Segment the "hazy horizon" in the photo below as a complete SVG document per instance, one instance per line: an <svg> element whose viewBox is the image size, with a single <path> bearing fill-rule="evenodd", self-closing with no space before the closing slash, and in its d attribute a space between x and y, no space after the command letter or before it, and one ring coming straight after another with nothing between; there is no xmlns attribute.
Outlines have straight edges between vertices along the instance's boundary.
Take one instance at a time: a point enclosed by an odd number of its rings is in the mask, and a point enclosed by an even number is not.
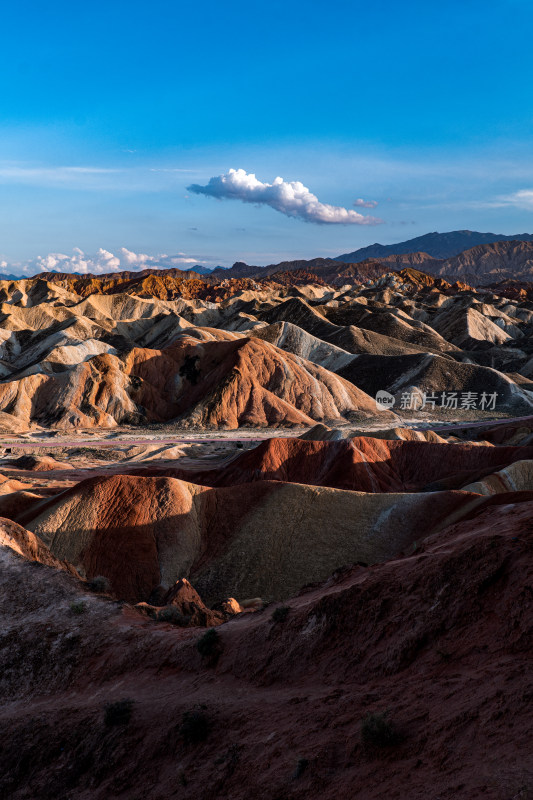
<svg viewBox="0 0 533 800"><path fill-rule="evenodd" d="M181 254L139 254L122 247L115 253L101 249L95 254L85 253L76 247L71 254L52 253L23 263L15 264L0 261L0 274L11 274L23 277L31 277L43 272L68 272L72 274L99 274L123 271L139 271L147 269L164 269L175 268L185 271L198 269L212 270L218 267L229 268L235 263L243 261L235 258L231 263L221 264L201 263ZM290 260L309 260L322 257L314 255L306 256L296 255L292 259L280 257L274 264ZM266 263L260 264L255 263L250 266L265 267L271 265ZM442 231L436 232L428 231L427 233L445 234L454 232ZM375 244L387 244L384 242L369 242L365 247ZM515 232L516 236L529 234L525 231ZM405 242L391 242L399 245ZM487 231L478 233L496 233ZM508 234L497 232L503 236ZM417 237L410 237L409 241Z"/></svg>

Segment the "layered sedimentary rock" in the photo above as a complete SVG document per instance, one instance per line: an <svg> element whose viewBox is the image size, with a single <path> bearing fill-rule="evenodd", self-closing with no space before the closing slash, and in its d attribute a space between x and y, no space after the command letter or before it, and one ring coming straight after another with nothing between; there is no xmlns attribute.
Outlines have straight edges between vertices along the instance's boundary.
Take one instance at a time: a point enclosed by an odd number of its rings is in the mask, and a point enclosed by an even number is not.
<svg viewBox="0 0 533 800"><path fill-rule="evenodd" d="M236 428L244 424L259 426L309 424L315 421L365 417L375 413L375 402L362 391L342 378L315 364L283 351L263 341L250 338L200 342L192 336L180 339L164 350L134 348L122 360L111 354L97 356L65 372L49 375L38 373L0 384L0 408L28 426L34 423L49 427L113 427L117 425L178 419L185 426Z"/></svg>
<svg viewBox="0 0 533 800"><path fill-rule="evenodd" d="M180 578L188 577L209 603L231 596L244 597L258 596L280 599L292 595L308 581L324 580L332 571L346 563L361 561L371 564L395 556L421 537L476 508L483 499L465 492L442 491L425 494L366 493L264 480L249 485L212 489L172 478L117 475L87 479L55 497L22 508L12 516L41 539L54 556L73 565L83 577L106 576L115 595L135 602L146 601L157 586L169 588Z"/></svg>
<svg viewBox="0 0 533 800"><path fill-rule="evenodd" d="M533 457L533 447L494 447L471 443L448 444L411 440L357 437L333 441L308 441L297 438L278 438L266 440L253 449L233 457L221 466L202 470L189 470L182 467L143 467L140 474L163 474L209 486L227 486L245 484L259 480L273 480L331 487L354 491L382 493L386 492L419 491L432 488L459 488L466 483L520 460Z"/></svg>
<svg viewBox="0 0 533 800"><path fill-rule="evenodd" d="M0 282L0 430L16 433L40 427L83 428L172 422L181 427L304 426L317 422L341 424L377 415L377 408L361 392L372 395L380 388L397 395L396 413L412 410L398 405L402 392L497 394L496 407L466 407L473 417L480 413L523 415L533 410L533 351L530 346L533 312L527 295L513 299L463 285L455 285L407 267L370 281L327 284L307 271L299 283L266 277L260 282L212 276L196 295L183 275L120 274L98 278L58 276ZM452 405L425 409L438 415L463 409Z"/></svg>

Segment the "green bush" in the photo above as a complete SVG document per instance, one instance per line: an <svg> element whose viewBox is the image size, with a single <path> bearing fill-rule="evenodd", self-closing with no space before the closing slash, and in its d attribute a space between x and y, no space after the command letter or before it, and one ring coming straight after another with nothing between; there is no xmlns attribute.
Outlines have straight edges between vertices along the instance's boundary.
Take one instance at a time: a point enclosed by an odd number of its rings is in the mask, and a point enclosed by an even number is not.
<svg viewBox="0 0 533 800"><path fill-rule="evenodd" d="M295 780L298 779L302 776L309 765L308 759L304 758L300 758L297 763L295 771L293 777Z"/></svg>
<svg viewBox="0 0 533 800"><path fill-rule="evenodd" d="M88 585L91 590L96 593L104 593L108 592L110 588L110 584L108 580L105 576L99 575L90 580Z"/></svg>
<svg viewBox="0 0 533 800"><path fill-rule="evenodd" d="M370 713L361 721L361 737L364 745L379 748L383 748L397 744L400 738L395 726L388 718L388 711L381 713Z"/></svg>
<svg viewBox="0 0 533 800"><path fill-rule="evenodd" d="M160 622L165 622L183 627L187 626L190 619L191 618L184 615L174 606L169 605L162 608L158 611L156 619Z"/></svg>
<svg viewBox="0 0 533 800"><path fill-rule="evenodd" d="M280 623L284 622L287 618L289 614L290 610L290 606L278 606L273 612L271 618L273 622Z"/></svg>
<svg viewBox="0 0 533 800"><path fill-rule="evenodd" d="M193 710L184 713L179 731L186 744L194 744L203 741L207 738L209 731L209 721L207 715L201 710Z"/></svg>
<svg viewBox="0 0 533 800"><path fill-rule="evenodd" d="M133 710L133 705L134 701L130 699L123 699L113 703L106 704L104 720L106 726L110 726L127 725L131 718Z"/></svg>
<svg viewBox="0 0 533 800"><path fill-rule="evenodd" d="M220 636L215 628L209 628L206 632L197 642L196 646L198 651L202 657L212 660L218 658L222 650L222 645Z"/></svg>
<svg viewBox="0 0 533 800"><path fill-rule="evenodd" d="M75 615L80 615L86 612L87 608L85 601L81 600L71 602L70 607L71 613Z"/></svg>

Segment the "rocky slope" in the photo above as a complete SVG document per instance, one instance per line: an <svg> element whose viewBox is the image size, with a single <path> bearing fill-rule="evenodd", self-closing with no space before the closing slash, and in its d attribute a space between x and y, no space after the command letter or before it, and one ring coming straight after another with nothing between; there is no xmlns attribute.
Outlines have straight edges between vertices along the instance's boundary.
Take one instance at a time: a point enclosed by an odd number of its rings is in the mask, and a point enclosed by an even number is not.
<svg viewBox="0 0 533 800"><path fill-rule="evenodd" d="M182 426L237 428L241 425L309 424L313 420L340 420L344 417L363 418L375 412L374 401L355 386L318 365L282 351L261 340L243 337L234 340L198 342L194 337L187 337L162 350L133 348L122 360L112 353L94 356L69 370L53 374L37 372L0 384L0 410L29 426L34 423L44 426L89 428L179 419Z"/></svg>
<svg viewBox="0 0 533 800"><path fill-rule="evenodd" d="M533 626L531 538L532 491L508 492L489 497L459 491L422 495L419 522L402 510L402 496L395 496L396 506L382 505L382 521L396 508L396 525L389 521L389 535L402 535L400 520L418 529L409 554L370 566L345 563L356 554L339 548L342 537L331 521L363 520L357 503L394 497L342 492L345 517L330 505L325 514L317 505L338 494L321 488L314 501L296 500L295 508L309 508L322 521L323 537L309 542L311 519L296 521L302 531L287 525L287 504L283 518L283 537L293 546L283 552L263 532L284 493L304 490L298 484L256 484L258 491L277 492L278 501L252 525L258 545L253 556L258 574L276 579L290 561L304 567L298 582L314 578L311 555L337 553L338 568L283 602L252 613L229 614L224 625L213 619L218 635L206 642L203 629L169 623L169 613L158 621L108 595L98 595L44 544L47 536L52 549L89 547L79 562L87 563L107 550L118 577L134 574L146 541L158 561L146 526L155 525L145 491L132 503L136 490L128 484L129 510L119 494L126 487L122 478L93 491L88 480L39 510L34 535L10 521L1 522L0 579L4 626L0 639L0 720L5 734L0 754L0 795L16 799L66 797L77 800L108 798L248 798L252 793L267 800L350 797L373 800L389 795L424 800L462 797L496 800L527 797L532 776L529 659ZM218 532L219 544L205 554L223 578L230 576ZM160 481L152 498L176 520L168 500L169 482ZM209 493L176 480L172 485L191 500ZM442 514L441 496L453 500L460 513ZM181 581L182 609L197 596ZM175 522L157 538L167 549ZM450 460L462 445L439 445ZM182 524L197 525L198 515L189 511ZM230 561L237 568L242 548L239 544ZM218 520L238 505L235 495ZM386 531L379 525L367 544ZM431 532L431 514L442 524ZM126 519L130 527L125 537L119 532ZM412 495L402 495L412 510Z"/></svg>

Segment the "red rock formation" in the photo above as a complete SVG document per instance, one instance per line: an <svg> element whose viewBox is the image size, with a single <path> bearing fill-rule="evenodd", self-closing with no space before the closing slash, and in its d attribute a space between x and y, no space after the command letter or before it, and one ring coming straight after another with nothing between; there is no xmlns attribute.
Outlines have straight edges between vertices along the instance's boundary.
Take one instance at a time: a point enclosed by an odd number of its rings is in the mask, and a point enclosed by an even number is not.
<svg viewBox="0 0 533 800"><path fill-rule="evenodd" d="M479 436L483 439L490 442L495 445L500 445L507 444L516 445L529 444L533 434L533 416L520 421L507 424L502 424L480 431Z"/></svg>
<svg viewBox="0 0 533 800"><path fill-rule="evenodd" d="M233 458L223 466L207 470L195 471L172 467L161 469L150 467L138 469L137 474L164 474L209 486L226 486L247 483L258 480L276 480L368 492L391 492L418 491L430 486L435 489L457 488L516 461L533 458L533 447L486 447L467 443L450 445L426 442L378 439L359 437L337 441L307 441L297 438L277 438L266 440L253 449Z"/></svg>
<svg viewBox="0 0 533 800"><path fill-rule="evenodd" d="M105 576L115 596L132 602L151 601L152 592L161 586L169 589L181 578L188 577L209 606L231 596L241 599L255 597L284 600L310 581L322 580L342 564L357 562L373 563L390 558L410 547L413 542L484 504L487 499L473 493L449 491L407 494L350 492L277 481L260 480L249 484L211 489L171 478L115 475L90 478L59 494L16 512L14 520L39 536L55 556L70 563L85 577ZM159 591L155 605L169 604Z"/></svg>
<svg viewBox="0 0 533 800"><path fill-rule="evenodd" d="M352 385L324 369L284 352L264 341L251 338L198 344L192 340L183 340L163 351L133 350L128 359L126 369L140 383L132 395L135 402L151 412L152 418L162 420L185 415L188 423L203 427L235 428L243 424L259 426L285 424L306 424L313 419L337 419L345 413L359 411L364 415L374 413L375 402Z"/></svg>
<svg viewBox="0 0 533 800"><path fill-rule="evenodd" d="M38 472L46 472L54 470L66 470L70 469L70 465L59 461L50 456L38 456L31 454L25 454L16 459L11 460L8 466L17 468L25 471Z"/></svg>
<svg viewBox="0 0 533 800"><path fill-rule="evenodd" d="M96 356L69 371L55 375L35 374L0 384L0 409L9 408L14 415L29 425L33 421L52 427L105 427L149 421L165 422L178 417L185 426L236 428L244 424L257 426L278 425L307 425L319 420L339 420L345 415L363 418L375 414L375 401L349 382L324 368L286 352L265 341L253 338L222 338L218 341L200 341L192 336L182 338L163 350L134 348L123 361L111 353Z"/></svg>
<svg viewBox="0 0 533 800"><path fill-rule="evenodd" d="M188 626L211 627L219 625L226 621L228 616L223 612L210 609L205 605L197 591L194 588L187 579L180 579L176 583L168 592L165 598L166 605L177 609L184 617L188 618Z"/></svg>

